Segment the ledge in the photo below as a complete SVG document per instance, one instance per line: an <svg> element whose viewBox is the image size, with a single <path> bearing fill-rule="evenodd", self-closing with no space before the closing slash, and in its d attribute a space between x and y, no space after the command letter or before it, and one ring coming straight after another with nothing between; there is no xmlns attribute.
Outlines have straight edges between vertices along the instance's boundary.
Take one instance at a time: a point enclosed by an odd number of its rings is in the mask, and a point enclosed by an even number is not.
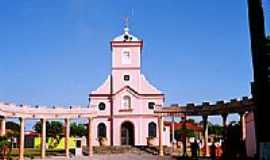
<svg viewBox="0 0 270 160"><path fill-rule="evenodd" d="M132 112L134 110L132 109L120 109L119 112Z"/></svg>

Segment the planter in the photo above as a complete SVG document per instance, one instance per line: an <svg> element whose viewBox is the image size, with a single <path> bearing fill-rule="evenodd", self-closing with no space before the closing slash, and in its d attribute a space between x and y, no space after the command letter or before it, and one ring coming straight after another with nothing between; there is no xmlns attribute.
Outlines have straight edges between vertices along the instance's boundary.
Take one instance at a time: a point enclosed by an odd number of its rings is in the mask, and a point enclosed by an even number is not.
<svg viewBox="0 0 270 160"><path fill-rule="evenodd" d="M148 137L147 140L147 145L150 146L155 146L156 138L157 137Z"/></svg>
<svg viewBox="0 0 270 160"><path fill-rule="evenodd" d="M100 146L108 146L108 142L107 138L106 138L103 137L99 139L99 142Z"/></svg>

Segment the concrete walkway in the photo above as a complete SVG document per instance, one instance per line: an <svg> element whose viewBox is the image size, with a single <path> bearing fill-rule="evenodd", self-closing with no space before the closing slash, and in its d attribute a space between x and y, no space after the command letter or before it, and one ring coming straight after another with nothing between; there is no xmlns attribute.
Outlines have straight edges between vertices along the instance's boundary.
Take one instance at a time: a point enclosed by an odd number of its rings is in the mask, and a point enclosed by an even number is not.
<svg viewBox="0 0 270 160"><path fill-rule="evenodd" d="M138 154L130 153L127 153L123 154L109 154L99 155L101 154L95 155L91 158L89 158L88 156L76 157L72 156L71 155L70 160L188 160L185 158L181 158L177 159L170 156L168 156L160 157L156 155L146 154ZM41 159L44 160L68 160L63 156L49 156L45 158L47 159ZM198 160L211 160L208 158L198 158ZM41 160L40 158L36 158L33 160ZM29 158L25 158L25 160L30 160Z"/></svg>
<svg viewBox="0 0 270 160"><path fill-rule="evenodd" d="M88 159L95 160L174 160L174 158L172 158L169 156L160 157L156 155L144 154L137 154L127 153L125 154L111 154L99 155L95 155L91 158L89 158L88 156L78 157L71 156L70 160L90 160ZM66 160L66 158L62 156L49 156L45 158L47 159L42 159L45 160ZM31 159L25 158L25 160L29 160ZM38 158L34 160L42 160Z"/></svg>

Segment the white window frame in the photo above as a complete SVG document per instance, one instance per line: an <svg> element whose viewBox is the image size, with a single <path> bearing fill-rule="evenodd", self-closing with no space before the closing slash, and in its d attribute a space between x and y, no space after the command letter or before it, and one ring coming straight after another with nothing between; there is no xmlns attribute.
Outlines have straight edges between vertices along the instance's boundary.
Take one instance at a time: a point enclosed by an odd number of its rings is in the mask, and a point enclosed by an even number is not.
<svg viewBox="0 0 270 160"><path fill-rule="evenodd" d="M132 102L132 99L130 95L124 95L122 98L121 103L122 101L122 106L121 104L122 108L123 109L131 109L132 104L131 100ZM129 102L127 102L128 103L129 103L127 106L126 102L125 96L126 97L129 97Z"/></svg>
<svg viewBox="0 0 270 160"><path fill-rule="evenodd" d="M129 49L123 49L121 52L121 60L122 64L131 64L131 50ZM129 59L128 57L127 59L125 54L128 53L129 55Z"/></svg>

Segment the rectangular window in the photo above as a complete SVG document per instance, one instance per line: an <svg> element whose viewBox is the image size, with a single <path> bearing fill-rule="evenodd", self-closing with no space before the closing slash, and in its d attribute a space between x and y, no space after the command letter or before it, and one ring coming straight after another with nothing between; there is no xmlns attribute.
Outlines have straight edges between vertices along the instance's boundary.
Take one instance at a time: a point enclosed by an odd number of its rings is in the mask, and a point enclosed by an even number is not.
<svg viewBox="0 0 270 160"><path fill-rule="evenodd" d="M149 102L148 105L148 109L154 109L155 103L153 102Z"/></svg>
<svg viewBox="0 0 270 160"><path fill-rule="evenodd" d="M131 62L131 56L129 51L123 51L122 54L122 64L130 64Z"/></svg>
<svg viewBox="0 0 270 160"><path fill-rule="evenodd" d="M124 75L124 81L129 81L130 80L130 76L128 75Z"/></svg>

